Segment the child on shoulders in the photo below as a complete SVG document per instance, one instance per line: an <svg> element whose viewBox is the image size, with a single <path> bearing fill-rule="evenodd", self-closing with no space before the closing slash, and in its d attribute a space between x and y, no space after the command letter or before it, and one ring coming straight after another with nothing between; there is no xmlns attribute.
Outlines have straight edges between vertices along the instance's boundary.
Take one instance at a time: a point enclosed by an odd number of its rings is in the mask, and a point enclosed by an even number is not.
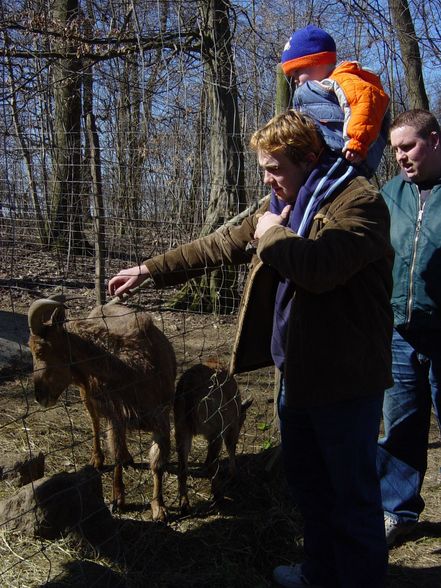
<svg viewBox="0 0 441 588"><path fill-rule="evenodd" d="M281 66L285 75L292 78L297 85L293 100L293 108L311 116L315 121L328 147L333 151L341 152L347 161L360 169L363 174L369 177L376 171L386 144L390 119L388 108L390 99L385 92L378 76L355 61L345 61L336 66L336 47L334 39L325 31L312 24L294 32L285 46L281 60Z"/></svg>

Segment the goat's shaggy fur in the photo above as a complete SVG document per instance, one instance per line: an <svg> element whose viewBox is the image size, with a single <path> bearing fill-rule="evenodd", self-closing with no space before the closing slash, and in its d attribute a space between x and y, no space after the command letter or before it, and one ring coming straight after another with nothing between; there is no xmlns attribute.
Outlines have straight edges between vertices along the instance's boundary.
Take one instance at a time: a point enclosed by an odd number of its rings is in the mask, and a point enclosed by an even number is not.
<svg viewBox="0 0 441 588"><path fill-rule="evenodd" d="M100 469L105 459L100 444L100 419L105 418L109 425L109 442L115 462L113 490L113 506L123 508L125 499L122 466L133 462L126 444L126 430L134 428L153 432L153 440L149 456L154 484L151 506L154 520L166 520L166 512L162 495L162 479L170 448L170 410L173 402L176 371L176 361L173 347L167 338L154 324L150 315L145 312L137 312L121 303L95 307L86 319L66 321L64 304L51 300L41 300L33 303L29 311L31 334L29 342L34 362L34 386L37 401L44 406L52 406L68 385L75 384L80 390L81 396L92 420L93 438L92 464Z"/></svg>
<svg viewBox="0 0 441 588"><path fill-rule="evenodd" d="M212 493L216 501L223 498L219 475L219 455L224 440L229 457L229 472L231 477L235 477L236 469L235 453L241 426L246 418L246 411L253 401L247 400L242 403L240 393L235 379L215 360L211 359L203 363L192 366L181 377L177 385L174 409L176 448L178 456L178 471L179 499L181 511L186 514L189 510L189 501L187 488L188 458L194 435L203 435L208 442L208 449L204 467L211 478Z"/></svg>

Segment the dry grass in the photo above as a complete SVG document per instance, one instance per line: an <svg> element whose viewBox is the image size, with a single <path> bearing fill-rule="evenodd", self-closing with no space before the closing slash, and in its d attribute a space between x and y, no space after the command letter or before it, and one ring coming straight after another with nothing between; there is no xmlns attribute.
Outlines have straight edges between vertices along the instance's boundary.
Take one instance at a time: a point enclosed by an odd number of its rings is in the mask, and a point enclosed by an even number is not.
<svg viewBox="0 0 441 588"><path fill-rule="evenodd" d="M129 446L135 460L135 468L128 468L125 473L127 492L127 511L117 515L121 549L113 559L97 558L91 549L71 536L57 542L34 540L9 533L2 533L0 544L2 586L71 586L80 584L86 586L236 586L246 566L250 575L243 585L256 586L269 585L265 577L273 564L274 548L279 542L279 553L289 545L285 538L298 535L299 523L298 516L282 495L283 484L278 467L265 481L265 467L271 451L262 451L262 446L269 441L269 431L255 424L261 422L257 403L238 449L239 479L226 487L226 503L219 508L210 503L210 481L200 476L197 467L205 458L205 443L197 437L191 456L190 497L193 509L191 516L180 517L177 503L176 458L173 452L165 483L165 499L169 508L170 522L167 526L152 523L147 501L152 492L149 473L144 466L148 448L148 435L131 434ZM25 419L26 431L17 417L0 429L0 434L6 450L32 448L32 452L43 451L46 455L47 474L77 468L87 462L90 448L90 436L87 419L75 393L70 391L67 399L54 409L29 411ZM102 475L105 497L110 498L111 474L107 472ZM2 498L15 491L12 486L1 482ZM11 407L11 390L1 399ZM9 408L8 418L15 417Z"/></svg>

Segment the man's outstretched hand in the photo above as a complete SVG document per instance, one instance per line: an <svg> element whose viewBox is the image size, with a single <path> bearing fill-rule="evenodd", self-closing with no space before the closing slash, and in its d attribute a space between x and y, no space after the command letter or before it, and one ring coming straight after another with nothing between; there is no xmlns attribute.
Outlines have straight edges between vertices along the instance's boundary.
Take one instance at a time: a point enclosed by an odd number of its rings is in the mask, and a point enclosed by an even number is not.
<svg viewBox="0 0 441 588"><path fill-rule="evenodd" d="M108 291L110 295L122 297L125 294L129 296L131 295L131 291L145 281L150 275L149 271L145 265L136 266L122 270L115 276L111 278L108 284Z"/></svg>

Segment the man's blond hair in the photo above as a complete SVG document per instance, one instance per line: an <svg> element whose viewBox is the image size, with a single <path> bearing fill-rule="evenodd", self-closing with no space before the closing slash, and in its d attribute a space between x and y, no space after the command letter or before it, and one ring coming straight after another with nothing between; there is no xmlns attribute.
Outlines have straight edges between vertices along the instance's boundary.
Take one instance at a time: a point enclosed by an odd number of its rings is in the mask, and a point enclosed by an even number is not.
<svg viewBox="0 0 441 588"><path fill-rule="evenodd" d="M312 119L294 110L288 110L275 116L263 126L253 133L250 142L250 147L255 151L264 151L268 153L281 152L285 154L293 163L299 163L305 160L306 156L310 153L319 154L323 147L323 141Z"/></svg>

